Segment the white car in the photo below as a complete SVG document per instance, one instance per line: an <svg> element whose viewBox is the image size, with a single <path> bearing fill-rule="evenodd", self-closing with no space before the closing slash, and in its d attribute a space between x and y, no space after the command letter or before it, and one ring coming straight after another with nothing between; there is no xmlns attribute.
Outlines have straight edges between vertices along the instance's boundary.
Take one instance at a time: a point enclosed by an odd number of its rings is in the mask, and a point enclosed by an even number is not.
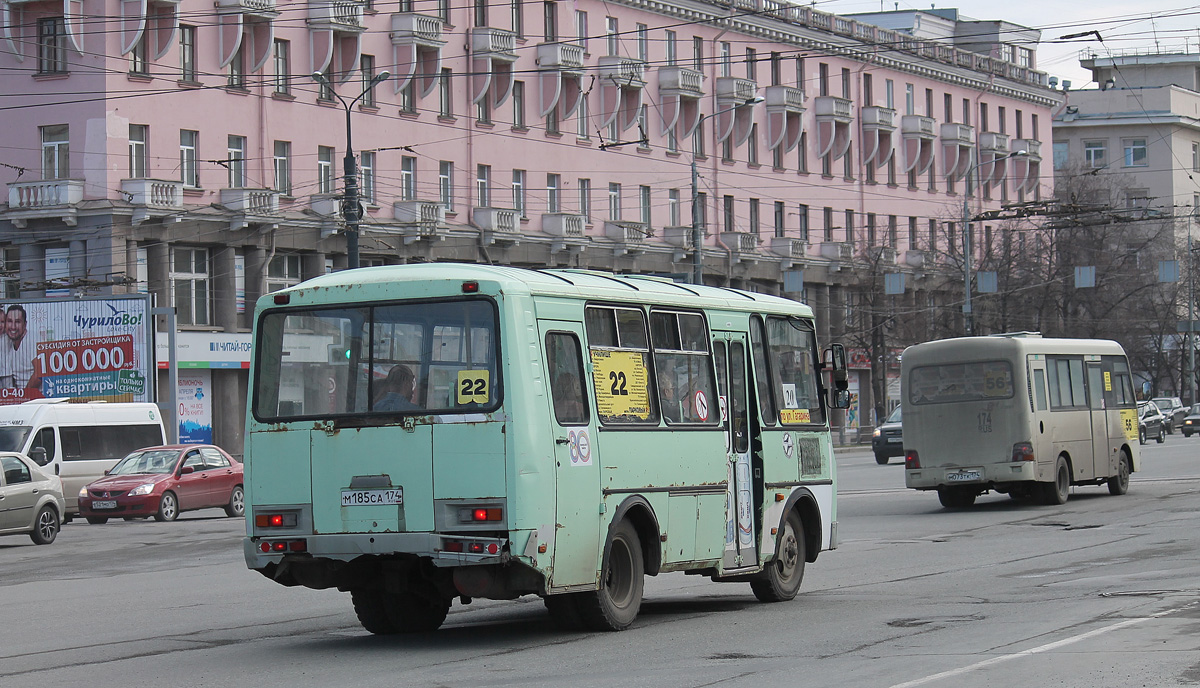
<svg viewBox="0 0 1200 688"><path fill-rule="evenodd" d="M31 459L23 454L3 451L0 455L0 535L28 534L34 543L39 545L52 543L58 534L65 505L60 478L42 469Z"/></svg>

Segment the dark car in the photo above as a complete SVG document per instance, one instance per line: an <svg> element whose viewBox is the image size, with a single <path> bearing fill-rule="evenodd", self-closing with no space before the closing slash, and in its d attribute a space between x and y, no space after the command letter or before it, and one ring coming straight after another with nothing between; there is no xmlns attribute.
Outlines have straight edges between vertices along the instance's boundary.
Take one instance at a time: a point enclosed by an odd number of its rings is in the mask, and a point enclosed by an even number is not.
<svg viewBox="0 0 1200 688"><path fill-rule="evenodd" d="M1178 397L1159 397L1149 400L1156 405L1165 418L1164 425L1167 434L1173 434L1174 429L1181 427L1184 419L1188 412L1188 407L1184 406Z"/></svg>
<svg viewBox="0 0 1200 688"><path fill-rule="evenodd" d="M1180 426L1181 431L1184 437L1189 437L1194 433L1200 433L1200 403L1191 405L1186 416L1183 420Z"/></svg>
<svg viewBox="0 0 1200 688"><path fill-rule="evenodd" d="M222 449L212 445L167 445L145 448L132 452L107 472L106 476L85 486L78 494L80 515L93 524L103 524L110 518L118 517L130 520L152 516L159 521L174 521L182 511L220 507L232 518L244 515L243 466Z"/></svg>
<svg viewBox="0 0 1200 688"><path fill-rule="evenodd" d="M1139 424L1139 431L1138 436L1139 444L1145 444L1148 438L1155 438L1158 443L1164 442L1166 431L1166 418L1152 401L1138 402Z"/></svg>
<svg viewBox="0 0 1200 688"><path fill-rule="evenodd" d="M904 450L902 444L902 421L901 407L897 406L893 412L873 432L872 447L877 463L881 465L887 465L891 457L896 456L900 457L904 456Z"/></svg>

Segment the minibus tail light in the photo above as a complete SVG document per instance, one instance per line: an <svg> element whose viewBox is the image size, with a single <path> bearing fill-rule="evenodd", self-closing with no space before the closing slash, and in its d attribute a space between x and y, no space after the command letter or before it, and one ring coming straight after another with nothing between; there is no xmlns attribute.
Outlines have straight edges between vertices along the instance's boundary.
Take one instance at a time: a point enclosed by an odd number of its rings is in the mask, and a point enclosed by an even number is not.
<svg viewBox="0 0 1200 688"><path fill-rule="evenodd" d="M905 469L921 469L918 451L910 449L905 452Z"/></svg>
<svg viewBox="0 0 1200 688"><path fill-rule="evenodd" d="M479 286L478 282L474 281L467 281L462 283L461 288L463 293L477 293L479 290Z"/></svg>
<svg viewBox="0 0 1200 688"><path fill-rule="evenodd" d="M274 304L279 305L286 305L290 303L290 295L285 293L278 293L273 296L273 300Z"/></svg>
<svg viewBox="0 0 1200 688"><path fill-rule="evenodd" d="M1031 462L1036 460L1033 449L1032 444L1028 442L1019 442L1014 444L1012 454L1011 461L1016 462L1029 461Z"/></svg>

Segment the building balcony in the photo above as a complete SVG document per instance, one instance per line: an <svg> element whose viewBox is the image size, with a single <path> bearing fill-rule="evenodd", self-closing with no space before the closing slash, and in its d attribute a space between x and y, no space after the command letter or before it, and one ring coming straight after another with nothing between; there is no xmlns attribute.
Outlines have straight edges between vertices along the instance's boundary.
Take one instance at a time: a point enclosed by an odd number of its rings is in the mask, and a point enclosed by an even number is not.
<svg viewBox="0 0 1200 688"><path fill-rule="evenodd" d="M930 117L915 115L906 115L901 117L901 134L904 157L901 172L906 173L915 170L918 175L924 174L933 163L935 156L935 145L937 136L935 120Z"/></svg>
<svg viewBox="0 0 1200 688"><path fill-rule="evenodd" d="M572 213L544 213L542 217L542 231L553 236L566 238L583 239L586 220L584 215Z"/></svg>
<svg viewBox="0 0 1200 688"><path fill-rule="evenodd" d="M134 209L132 220L133 224L140 224L151 217L160 217L183 210L183 182L176 180L139 179L123 179L121 183L121 190Z"/></svg>
<svg viewBox="0 0 1200 688"><path fill-rule="evenodd" d="M442 21L439 17L410 13L397 13L391 15L391 26L390 39L393 44L407 44L411 43L430 48L441 48L446 42L442 37Z"/></svg>
<svg viewBox="0 0 1200 688"><path fill-rule="evenodd" d="M308 0L308 26L313 29L323 29L346 33L361 34L365 29L363 18L365 2L358 0Z"/></svg>
<svg viewBox="0 0 1200 688"><path fill-rule="evenodd" d="M974 128L969 125L953 123L947 124L942 124L940 128L940 138L944 144L951 144L974 145Z"/></svg>
<svg viewBox="0 0 1200 688"><path fill-rule="evenodd" d="M234 212L235 216L230 223L230 229L234 231L247 228L252 225L278 224L279 194L271 189L221 188L219 194L219 204L226 209Z"/></svg>
<svg viewBox="0 0 1200 688"><path fill-rule="evenodd" d="M444 239L448 232L444 207L440 202L427 200L401 200L393 202L393 216L400 228L406 245L422 239Z"/></svg>
<svg viewBox="0 0 1200 688"><path fill-rule="evenodd" d="M819 252L822 257L831 261L850 262L853 258L853 244L846 242L822 242L819 246Z"/></svg>
<svg viewBox="0 0 1200 688"><path fill-rule="evenodd" d="M861 123L864 128L882 129L893 132L896 128L896 110L889 108L878 106L866 106L861 108L860 115Z"/></svg>
<svg viewBox="0 0 1200 688"><path fill-rule="evenodd" d="M658 69L660 94L665 96L672 95L694 98L702 98L705 94L703 87L703 73L697 70L685 67L675 66L665 66Z"/></svg>
<svg viewBox="0 0 1200 688"><path fill-rule="evenodd" d="M814 110L817 129L817 157L831 156L831 160L838 160L848 153L851 141L851 126L853 122L853 103L848 99L832 96L820 96L814 99Z"/></svg>
<svg viewBox="0 0 1200 688"><path fill-rule="evenodd" d="M271 19L279 15L275 0L216 0L215 5L219 14L224 14L228 13L264 19Z"/></svg>
<svg viewBox="0 0 1200 688"><path fill-rule="evenodd" d="M768 149L774 150L781 146L784 153L791 151L799 142L804 130L803 119L805 95L803 89L787 86L777 85L764 88L766 117L765 140Z"/></svg>
<svg viewBox="0 0 1200 688"><path fill-rule="evenodd" d="M974 146L974 128L969 125L953 123L944 123L940 128L945 174L948 181L953 182L966 175L972 165Z"/></svg>
<svg viewBox="0 0 1200 688"><path fill-rule="evenodd" d="M1027 152L1025 156L1015 156L1010 158L1013 162L1013 181L1014 189L1019 193L1034 193L1040 183L1041 163L1042 159L1040 153L1042 142L1032 139L1018 139L1013 142L1012 146L1014 150Z"/></svg>
<svg viewBox="0 0 1200 688"><path fill-rule="evenodd" d="M926 252L918 249L909 249L904 252L902 260L906 266L914 268L924 268L926 260Z"/></svg>
<svg viewBox="0 0 1200 688"><path fill-rule="evenodd" d="M584 51L582 45L558 42L552 43L542 43L537 46L537 64L541 70L554 70L574 74L582 74L584 62Z"/></svg>
<svg viewBox="0 0 1200 688"><path fill-rule="evenodd" d="M896 248L888 246L873 246L869 250L870 259L880 265L894 266L897 262L898 252Z"/></svg>
<svg viewBox="0 0 1200 688"><path fill-rule="evenodd" d="M446 42L442 37L442 21L437 17L408 13L391 14L391 30L390 35L395 69L392 80L394 92L399 93L416 79L420 86L419 92L421 97L428 96L439 83L441 68L441 50Z"/></svg>
<svg viewBox="0 0 1200 688"><path fill-rule="evenodd" d="M805 110L805 93L803 89L787 86L777 85L764 88L764 95L768 111L779 110L791 113L802 114Z"/></svg>
<svg viewBox="0 0 1200 688"><path fill-rule="evenodd" d="M783 237L772 237L770 245L771 251L777 255L790 259L803 259L807 254L807 242L803 239Z"/></svg>
<svg viewBox="0 0 1200 688"><path fill-rule="evenodd" d="M756 261L759 257L758 249L759 243L759 235L749 232L721 232L720 237L721 242L732 252L732 259L737 262Z"/></svg>
<svg viewBox="0 0 1200 688"><path fill-rule="evenodd" d="M684 249L691 249L694 245L694 239L696 230L690 226L668 226L663 228L663 238L665 242L673 246Z"/></svg>
<svg viewBox="0 0 1200 688"><path fill-rule="evenodd" d="M615 243L614 254L620 255L643 251L644 240L652 233L648 226L640 222L620 221L609 220L604 223L605 235Z"/></svg>
<svg viewBox="0 0 1200 688"><path fill-rule="evenodd" d="M864 163L869 165L873 163L877 167L881 167L889 162L893 154L895 146L896 113L894 109L878 106L866 106L861 109L860 116L863 133L862 151Z"/></svg>
<svg viewBox="0 0 1200 688"><path fill-rule="evenodd" d="M757 83L751 80L734 77L718 77L715 81L716 110L714 127L717 142L721 143L732 137L733 147L739 146L747 140L753 127L753 118L754 104L749 102L757 96Z"/></svg>
<svg viewBox="0 0 1200 688"><path fill-rule="evenodd" d="M935 120L931 117L916 115L905 115L901 117L901 132L903 136L908 137L922 138L932 140L937 136Z"/></svg>
<svg viewBox="0 0 1200 688"><path fill-rule="evenodd" d="M515 209L507 209L487 207L475 207L473 211L473 219L475 224L482 229L485 242L489 244L512 245L518 244L521 238L519 225L520 215Z"/></svg>
<svg viewBox="0 0 1200 688"><path fill-rule="evenodd" d="M472 27L471 32L471 47L473 56L477 58L488 57L495 60L511 63L517 61L516 48L516 35L511 31L489 27Z"/></svg>
<svg viewBox="0 0 1200 688"><path fill-rule="evenodd" d="M1009 136L1005 134L990 132L984 132L979 135L979 146L982 151L993 153L997 155L1003 155L1009 153Z"/></svg>
<svg viewBox="0 0 1200 688"><path fill-rule="evenodd" d="M77 205L83 198L84 181L80 180L59 179L39 181L9 183L8 209L0 217L11 221L17 228L25 228L29 219L57 219L69 226L75 226L77 222Z"/></svg>
<svg viewBox="0 0 1200 688"><path fill-rule="evenodd" d="M756 81L735 77L717 77L715 81L715 94L718 101L726 101L730 103L743 103L757 96L758 87Z"/></svg>
<svg viewBox="0 0 1200 688"><path fill-rule="evenodd" d="M645 84L644 74L646 63L641 60L622 56L602 56L598 62L600 79L610 81L625 89L639 89L644 88Z"/></svg>

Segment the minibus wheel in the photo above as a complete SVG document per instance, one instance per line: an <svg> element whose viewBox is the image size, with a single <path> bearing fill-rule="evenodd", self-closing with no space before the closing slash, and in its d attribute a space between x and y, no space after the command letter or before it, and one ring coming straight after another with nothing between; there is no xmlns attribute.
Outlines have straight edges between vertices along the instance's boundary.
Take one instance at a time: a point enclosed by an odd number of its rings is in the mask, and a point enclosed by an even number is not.
<svg viewBox="0 0 1200 688"><path fill-rule="evenodd" d="M1117 474L1109 478L1107 483L1110 494L1115 495L1123 495L1127 493L1129 485L1130 473L1130 460L1127 451L1122 448L1119 458Z"/></svg>
<svg viewBox="0 0 1200 688"><path fill-rule="evenodd" d="M577 605L576 594L570 593L549 595L543 598L544 604L556 626L563 630L578 630L584 625Z"/></svg>
<svg viewBox="0 0 1200 688"><path fill-rule="evenodd" d="M1054 482L1042 483L1042 491L1043 503L1049 505L1061 505L1066 503L1068 499L1070 486L1070 471L1066 459L1061 456L1057 459Z"/></svg>
<svg viewBox="0 0 1200 688"><path fill-rule="evenodd" d="M612 531L601 573L599 590L580 593L578 600L578 609L585 626L593 630L614 631L627 629L636 618L641 606L644 581L644 563L640 540L633 525L627 519L621 521Z"/></svg>
<svg viewBox="0 0 1200 688"><path fill-rule="evenodd" d="M765 564L764 571L751 581L751 587L757 599L762 602L778 602L791 600L797 595L803 579L806 557L803 525L796 512L792 511L785 521L778 538L775 558Z"/></svg>
<svg viewBox="0 0 1200 688"><path fill-rule="evenodd" d="M364 629L373 634L380 635L395 634L397 630L391 621L382 601L382 592L378 590L359 588L351 589L352 604L357 617Z"/></svg>
<svg viewBox="0 0 1200 688"><path fill-rule="evenodd" d="M978 495L974 492L968 489L942 486L938 488L938 492L939 500L943 507L952 509L959 508L968 508L974 504Z"/></svg>
<svg viewBox="0 0 1200 688"><path fill-rule="evenodd" d="M410 592L401 592L397 593L383 593L384 607L393 628L400 633L413 633L434 631L442 625L448 613L451 603L450 599L432 596L426 596Z"/></svg>

